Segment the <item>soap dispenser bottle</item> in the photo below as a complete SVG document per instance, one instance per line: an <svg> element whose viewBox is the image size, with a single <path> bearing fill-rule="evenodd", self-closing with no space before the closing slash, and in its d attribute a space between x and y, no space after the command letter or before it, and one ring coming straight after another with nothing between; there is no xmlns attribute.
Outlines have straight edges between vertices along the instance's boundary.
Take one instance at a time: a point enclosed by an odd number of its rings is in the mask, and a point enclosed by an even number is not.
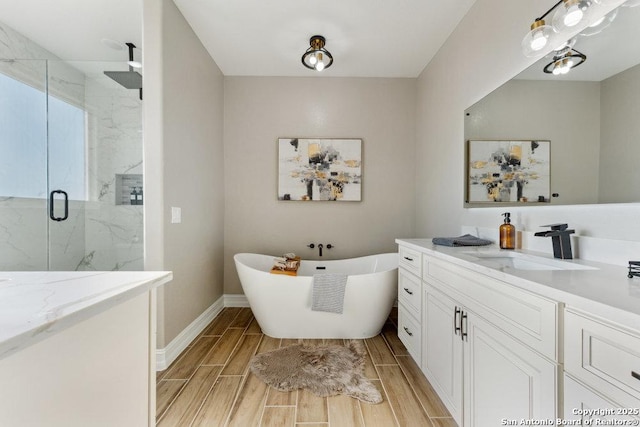
<svg viewBox="0 0 640 427"><path fill-rule="evenodd" d="M505 217L504 222L499 228L500 240L500 249L515 249L516 239L516 234L515 227L511 223L510 214L511 213L508 212L501 214Z"/></svg>

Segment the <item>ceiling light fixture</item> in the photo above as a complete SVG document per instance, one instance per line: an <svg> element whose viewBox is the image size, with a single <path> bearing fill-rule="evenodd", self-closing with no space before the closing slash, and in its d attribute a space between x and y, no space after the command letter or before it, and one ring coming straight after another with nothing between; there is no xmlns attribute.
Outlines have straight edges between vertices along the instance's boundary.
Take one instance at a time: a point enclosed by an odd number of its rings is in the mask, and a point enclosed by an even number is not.
<svg viewBox="0 0 640 427"><path fill-rule="evenodd" d="M324 48L326 41L324 37L319 35L314 35L309 39L310 46L301 57L302 64L309 69L320 71L331 66L333 62L333 58L330 52Z"/></svg>

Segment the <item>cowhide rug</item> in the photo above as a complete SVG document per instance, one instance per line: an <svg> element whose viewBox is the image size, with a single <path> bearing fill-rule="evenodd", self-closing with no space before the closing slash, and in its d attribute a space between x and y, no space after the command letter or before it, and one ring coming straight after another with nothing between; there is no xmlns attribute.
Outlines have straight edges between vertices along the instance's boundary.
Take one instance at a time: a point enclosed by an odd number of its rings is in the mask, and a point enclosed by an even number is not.
<svg viewBox="0 0 640 427"><path fill-rule="evenodd" d="M250 370L260 379L272 387L280 391L289 391L304 388L319 396L330 396L338 394L345 394L367 403L376 404L382 402L382 397L378 390L364 375L365 350L362 343L358 341L349 341L346 346L335 345L323 346L309 346L302 344L297 344L256 355L252 359L250 363Z"/></svg>

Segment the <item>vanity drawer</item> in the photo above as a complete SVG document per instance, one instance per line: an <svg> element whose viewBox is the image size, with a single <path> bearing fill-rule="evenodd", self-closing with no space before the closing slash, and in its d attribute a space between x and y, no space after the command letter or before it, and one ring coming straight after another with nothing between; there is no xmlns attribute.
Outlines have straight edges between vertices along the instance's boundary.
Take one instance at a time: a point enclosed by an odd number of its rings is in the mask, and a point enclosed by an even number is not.
<svg viewBox="0 0 640 427"><path fill-rule="evenodd" d="M420 365L421 361L421 329L417 320L407 313L401 305L398 312L398 336L407 349L409 353L417 364Z"/></svg>
<svg viewBox="0 0 640 427"><path fill-rule="evenodd" d="M408 248L404 246L399 246L399 265L414 274L419 277L421 276L421 272L422 254L418 251Z"/></svg>
<svg viewBox="0 0 640 427"><path fill-rule="evenodd" d="M577 310L566 308L565 313L565 371L581 380L586 384L620 404L627 407L640 407L640 332L628 330L600 319L594 318Z"/></svg>
<svg viewBox="0 0 640 427"><path fill-rule="evenodd" d="M556 361L560 359L557 333L559 312L559 303L529 292L507 283L451 263L425 256L423 278L446 293L453 292L460 303L522 342L549 358Z"/></svg>
<svg viewBox="0 0 640 427"><path fill-rule="evenodd" d="M399 269L398 278L398 302L403 306L417 319L421 319L421 282L418 278Z"/></svg>

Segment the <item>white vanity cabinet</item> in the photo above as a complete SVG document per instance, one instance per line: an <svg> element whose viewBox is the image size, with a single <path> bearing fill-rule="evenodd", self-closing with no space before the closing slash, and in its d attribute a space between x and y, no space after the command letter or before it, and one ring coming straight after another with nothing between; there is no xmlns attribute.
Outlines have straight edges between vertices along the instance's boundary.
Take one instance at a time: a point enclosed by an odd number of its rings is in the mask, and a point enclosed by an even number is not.
<svg viewBox="0 0 640 427"><path fill-rule="evenodd" d="M538 329L533 334L538 347L555 354L555 332L539 328L544 323L538 314L544 311L557 312L557 304L533 295L508 291L506 295L497 295L505 285L444 262L423 254L423 315L422 319L423 343L421 368L460 426L479 426L500 425L505 420L540 419L553 419L557 417L557 381L559 369L558 364L522 342L517 335L530 333L523 330L509 334L505 330L517 330L516 326ZM527 305L527 310L522 311L513 320L507 316L513 306ZM548 335L547 340L541 338L541 332Z"/></svg>
<svg viewBox="0 0 640 427"><path fill-rule="evenodd" d="M576 425L585 426L590 425L638 425L640 418L638 406L630 407L625 407L612 401L577 381L569 375L565 374L564 379L564 419L572 422ZM598 424L594 421L598 419Z"/></svg>
<svg viewBox="0 0 640 427"><path fill-rule="evenodd" d="M582 409L608 409L594 415L603 419L633 419L640 420L640 333L568 306L565 312L565 387L564 394L565 400L564 411L567 418L583 419L591 414L579 412Z"/></svg>
<svg viewBox="0 0 640 427"><path fill-rule="evenodd" d="M484 254L496 254L497 248L454 248L433 245L431 239L398 239L400 258L399 281L399 336L459 426L540 425L640 425L640 295L638 278L627 278L627 267L577 260L550 268L527 269L482 262ZM410 337L403 328L403 323L414 334ZM420 302L415 299L416 289L420 290Z"/></svg>
<svg viewBox="0 0 640 427"><path fill-rule="evenodd" d="M427 282L423 289L424 314L422 320L424 326L423 337L423 346L424 350L421 360L417 360L426 376L434 387L456 421L461 425L462 411L463 384L462 380L463 366L463 345L461 329L462 306Z"/></svg>
<svg viewBox="0 0 640 427"><path fill-rule="evenodd" d="M421 262L422 256L420 252L407 248L401 247L399 253L400 257L398 279L398 336L416 362L421 359L422 341L421 316L422 318L421 273Z"/></svg>

